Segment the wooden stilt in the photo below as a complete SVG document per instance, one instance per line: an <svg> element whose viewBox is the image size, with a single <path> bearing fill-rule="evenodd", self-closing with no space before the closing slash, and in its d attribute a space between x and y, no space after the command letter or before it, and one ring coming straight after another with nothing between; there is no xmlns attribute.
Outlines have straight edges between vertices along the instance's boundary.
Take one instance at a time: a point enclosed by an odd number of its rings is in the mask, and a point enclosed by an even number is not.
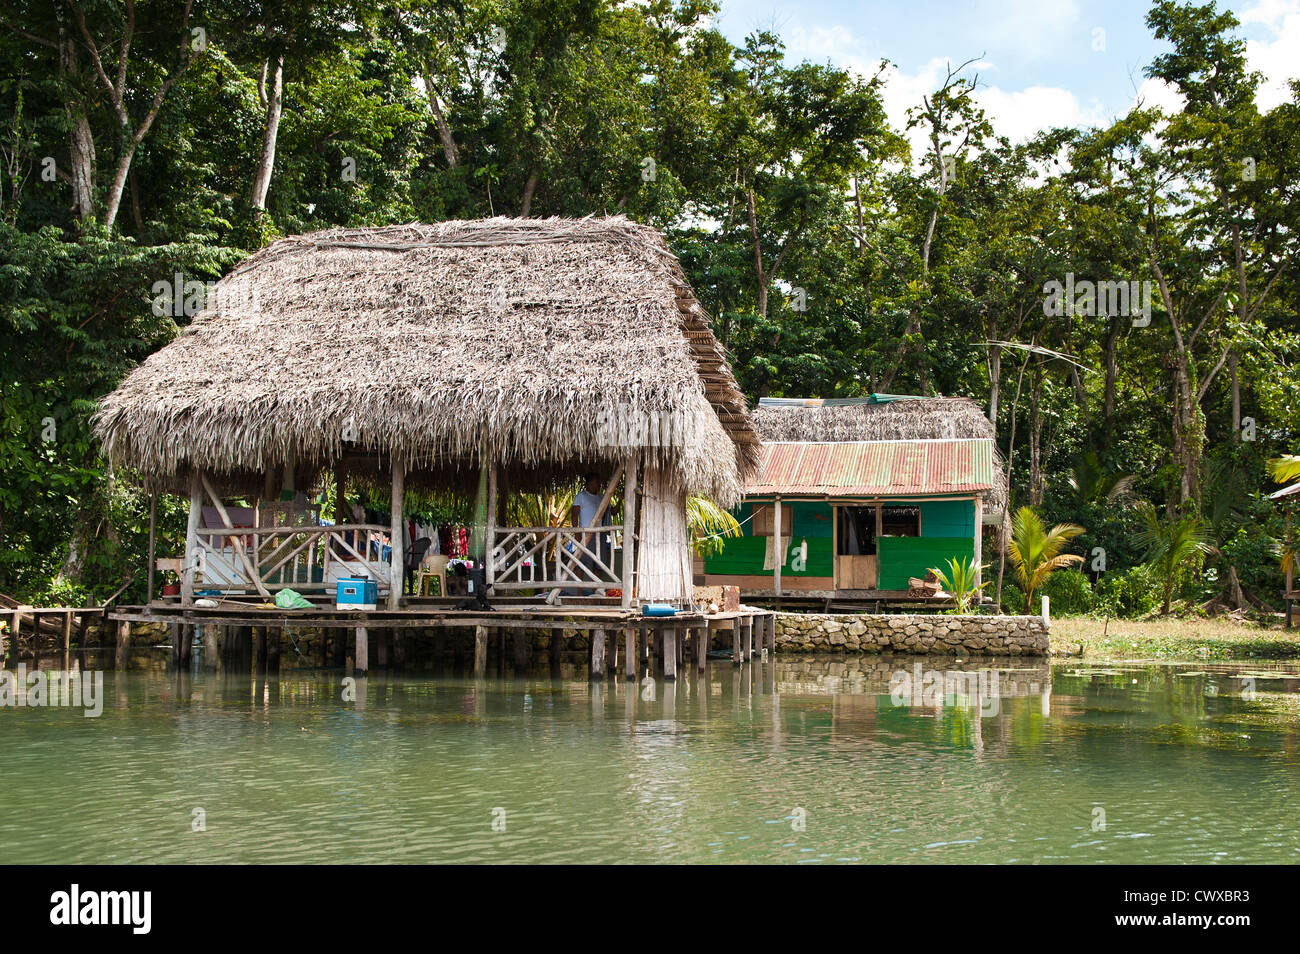
<svg viewBox="0 0 1300 954"><path fill-rule="evenodd" d="M515 629L513 635L513 645L514 667L517 674L522 674L527 671L528 663L528 631L521 627Z"/></svg>
<svg viewBox="0 0 1300 954"><path fill-rule="evenodd" d="M338 629L333 631L332 636L332 660L330 664L334 668L344 668L346 664L347 654L347 629Z"/></svg>
<svg viewBox="0 0 1300 954"><path fill-rule="evenodd" d="M20 611L14 610L10 615L8 622L8 631L4 640L5 666L11 670L16 670L18 661L18 643L20 632Z"/></svg>
<svg viewBox="0 0 1300 954"><path fill-rule="evenodd" d="M732 648L732 659L733 665L740 665L742 661L742 637L741 630L738 619L731 619Z"/></svg>
<svg viewBox="0 0 1300 954"><path fill-rule="evenodd" d="M773 613L767 617L767 648L770 655L774 655L776 646L776 615Z"/></svg>
<svg viewBox="0 0 1300 954"><path fill-rule="evenodd" d="M389 633L385 630L380 630L377 635L376 642L376 662L379 669L387 669L388 665L389 649Z"/></svg>
<svg viewBox="0 0 1300 954"><path fill-rule="evenodd" d="M603 628L593 629L589 634L591 658L590 672L589 677L593 679L603 679L605 672L605 632Z"/></svg>
<svg viewBox="0 0 1300 954"><path fill-rule="evenodd" d="M126 669L129 662L131 625L127 620L118 621L115 662L115 668L120 671Z"/></svg>
<svg viewBox="0 0 1300 954"><path fill-rule="evenodd" d="M272 674L278 674L280 670L280 663L281 641L283 634L282 628L278 627L273 628L267 627L267 673Z"/></svg>
<svg viewBox="0 0 1300 954"><path fill-rule="evenodd" d="M264 674L267 668L268 650L268 627L256 627L256 669L259 674Z"/></svg>
<svg viewBox="0 0 1300 954"><path fill-rule="evenodd" d="M192 624L177 624L179 630L181 667L188 671L191 667L193 662L193 654L194 630Z"/></svg>
<svg viewBox="0 0 1300 954"><path fill-rule="evenodd" d="M474 677L481 677L486 676L488 628L484 626L475 626L474 665Z"/></svg>
<svg viewBox="0 0 1300 954"><path fill-rule="evenodd" d="M63 613L62 630L63 668L66 672L70 667L71 631L72 613Z"/></svg>
<svg viewBox="0 0 1300 954"><path fill-rule="evenodd" d="M625 648L624 646L625 672L627 680L636 680L638 673L637 658L637 628L633 626L624 627Z"/></svg>
<svg viewBox="0 0 1300 954"><path fill-rule="evenodd" d="M707 621L696 629L696 663L698 672L702 673L706 672L707 658L711 640L711 630Z"/></svg>
<svg viewBox="0 0 1300 954"><path fill-rule="evenodd" d="M218 667L218 631L219 627L213 624L209 624L202 627L203 654L203 667L206 671L215 672Z"/></svg>
<svg viewBox="0 0 1300 954"><path fill-rule="evenodd" d="M553 628L551 632L549 650L550 660L553 667L558 667L563 649L563 630L558 628Z"/></svg>
<svg viewBox="0 0 1300 954"><path fill-rule="evenodd" d="M183 654L182 641L185 627L177 623L170 624L171 646L171 660L173 669L179 670L182 666Z"/></svg>
<svg viewBox="0 0 1300 954"><path fill-rule="evenodd" d="M747 616L741 621L742 629L742 653L744 661L750 661L753 656L753 616Z"/></svg>
<svg viewBox="0 0 1300 954"><path fill-rule="evenodd" d="M355 634L354 672L363 675L368 673L369 663L369 652L368 631L366 627L356 627Z"/></svg>
<svg viewBox="0 0 1300 954"><path fill-rule="evenodd" d="M663 647L663 656L664 676L665 680L675 680L676 676L678 659L677 646L677 628L669 626L662 629Z"/></svg>

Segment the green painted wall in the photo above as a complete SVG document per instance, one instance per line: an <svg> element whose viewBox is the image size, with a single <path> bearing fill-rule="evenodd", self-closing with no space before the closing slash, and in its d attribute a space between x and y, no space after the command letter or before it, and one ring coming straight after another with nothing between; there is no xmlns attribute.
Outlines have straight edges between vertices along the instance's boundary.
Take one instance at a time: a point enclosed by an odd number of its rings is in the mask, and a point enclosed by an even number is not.
<svg viewBox="0 0 1300 954"><path fill-rule="evenodd" d="M962 537L973 538L974 528L974 502L967 500L950 501L946 500L921 502L921 533L923 537Z"/></svg>
<svg viewBox="0 0 1300 954"><path fill-rule="evenodd" d="M817 502L788 502L783 505L782 543L786 551L782 576L831 576L833 572L833 511L829 504ZM739 538L724 538L722 551L715 556L705 556L705 574L732 575L774 575L774 570L763 570L763 564L767 537L754 537L752 531L752 503L743 503L733 513L742 524L744 536ZM792 549L801 545L807 539L807 565L798 569L793 568Z"/></svg>
<svg viewBox="0 0 1300 954"><path fill-rule="evenodd" d="M879 589L906 590L909 577L923 577L929 568L944 564L953 557L973 559L974 505L972 501L935 500L920 503L922 537L885 537L878 541ZM782 512L787 521L782 534L787 553L782 576L832 576L834 563L833 540L833 509L830 504L819 502L787 502ZM722 552L705 558L705 573L719 575L772 575L774 571L762 569L767 537L753 537L751 516L754 506L746 501L733 512L742 523L744 537L724 539ZM798 570L792 569L790 549L805 540L808 545L808 565Z"/></svg>
<svg viewBox="0 0 1300 954"><path fill-rule="evenodd" d="M888 590L907 590L909 577L923 578L930 567L941 566L953 557L973 559L974 546L972 537L923 537L883 537L878 540L879 589Z"/></svg>

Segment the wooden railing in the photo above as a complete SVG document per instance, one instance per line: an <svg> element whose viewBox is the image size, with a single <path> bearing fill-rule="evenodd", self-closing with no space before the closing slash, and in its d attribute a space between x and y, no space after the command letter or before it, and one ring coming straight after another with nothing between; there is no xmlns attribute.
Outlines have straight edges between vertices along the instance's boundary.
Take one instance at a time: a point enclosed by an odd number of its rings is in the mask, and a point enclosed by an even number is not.
<svg viewBox="0 0 1300 954"><path fill-rule="evenodd" d="M622 580L614 566L613 545L601 543L602 538L612 539L625 529L620 525L588 529L569 527L511 527L495 528L490 531L487 580L496 590L552 588L599 590L622 587Z"/></svg>
<svg viewBox="0 0 1300 954"><path fill-rule="evenodd" d="M375 525L350 524L333 526L290 526L247 528L201 528L197 531L195 551L189 555L196 572L195 588L266 592L290 587L296 590L329 590L337 577L363 575L375 580L380 590L389 588L390 562L382 558L383 548L388 545L389 528Z"/></svg>

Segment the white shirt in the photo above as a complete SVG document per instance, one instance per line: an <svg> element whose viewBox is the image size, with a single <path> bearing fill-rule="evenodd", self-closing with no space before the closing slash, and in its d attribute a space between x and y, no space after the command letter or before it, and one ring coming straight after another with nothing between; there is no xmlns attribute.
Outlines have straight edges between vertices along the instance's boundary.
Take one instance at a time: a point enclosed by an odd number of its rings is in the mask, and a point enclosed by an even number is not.
<svg viewBox="0 0 1300 954"><path fill-rule="evenodd" d="M590 525L604 498L602 494L593 494L584 490L576 494L574 498L574 504L579 510L579 524L584 527Z"/></svg>

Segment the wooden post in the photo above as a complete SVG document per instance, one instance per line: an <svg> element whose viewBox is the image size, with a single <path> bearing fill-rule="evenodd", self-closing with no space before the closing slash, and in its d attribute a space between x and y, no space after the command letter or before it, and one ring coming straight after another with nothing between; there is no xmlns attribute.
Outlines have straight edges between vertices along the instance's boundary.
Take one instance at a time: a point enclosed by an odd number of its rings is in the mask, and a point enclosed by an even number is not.
<svg viewBox="0 0 1300 954"><path fill-rule="evenodd" d="M559 665L563 648L563 630L558 628L553 628L551 631L549 647L550 662L553 667Z"/></svg>
<svg viewBox="0 0 1300 954"><path fill-rule="evenodd" d="M513 644L514 666L517 674L522 674L526 672L528 664L528 631L522 627L516 627L513 634Z"/></svg>
<svg viewBox="0 0 1300 954"><path fill-rule="evenodd" d="M981 569L982 561L982 495L976 494L974 498L974 537L973 546L975 581L977 587L982 581L982 573ZM978 609L978 598L976 604Z"/></svg>
<svg viewBox="0 0 1300 954"><path fill-rule="evenodd" d="M378 668L382 669L386 669L388 665L389 645L389 634L387 630L381 629L377 635L376 660Z"/></svg>
<svg viewBox="0 0 1300 954"><path fill-rule="evenodd" d="M626 626L624 630L624 641L625 671L626 679L633 680L637 679L638 669L636 652L637 644L637 629L633 626Z"/></svg>
<svg viewBox="0 0 1300 954"><path fill-rule="evenodd" d="M198 556L198 531L201 519L202 497L202 474L197 470L193 470L190 475L190 506L187 527L182 580L182 597L181 601L183 605L192 605L194 600L195 575Z"/></svg>
<svg viewBox="0 0 1300 954"><path fill-rule="evenodd" d="M740 665L742 661L742 648L740 624L738 617L731 620L732 644L732 659L733 665Z"/></svg>
<svg viewBox="0 0 1300 954"><path fill-rule="evenodd" d="M707 657L710 646L710 637L711 631L708 622L704 621L696 630L696 662L698 672L702 673L706 672Z"/></svg>
<svg viewBox="0 0 1300 954"><path fill-rule="evenodd" d="M591 661L589 679L603 679L605 672L605 630L601 627L590 632L590 643Z"/></svg>
<svg viewBox="0 0 1300 954"><path fill-rule="evenodd" d="M19 611L15 609L11 613L8 627L9 631L5 640L4 650L6 654L5 667L11 670L16 670L18 658L18 642L21 617Z"/></svg>
<svg viewBox="0 0 1300 954"><path fill-rule="evenodd" d="M782 541L782 509L780 495L775 495L774 502L773 533L774 537L774 579L773 583L775 596L781 596L782 582L782 572L784 561L784 549Z"/></svg>
<svg viewBox="0 0 1300 954"><path fill-rule="evenodd" d="M368 631L366 627L356 627L355 634L354 672L363 675L368 673L368 658L369 654Z"/></svg>
<svg viewBox="0 0 1300 954"><path fill-rule="evenodd" d="M488 468L488 495L485 534L485 563L486 585L491 588L495 579L495 562L493 556L495 537L497 526L497 506L498 478L495 460L485 460L483 466Z"/></svg>
<svg viewBox="0 0 1300 954"><path fill-rule="evenodd" d="M395 455L392 460L392 489L390 539L392 551L388 605L390 610L396 610L400 608L404 585L404 541L405 535L403 515L404 473L404 461Z"/></svg>
<svg viewBox="0 0 1300 954"><path fill-rule="evenodd" d="M268 627L256 627L256 666L258 673L266 673L268 658Z"/></svg>
<svg viewBox="0 0 1300 954"><path fill-rule="evenodd" d="M666 681L676 680L678 658L677 647L677 635L678 631L676 627L670 626L663 628L662 633L664 642L663 655L664 677Z"/></svg>
<svg viewBox="0 0 1300 954"><path fill-rule="evenodd" d="M281 641L283 634L282 628L278 627L273 629L276 634L273 638L267 634L267 673L278 674L280 669L280 657Z"/></svg>
<svg viewBox="0 0 1300 954"><path fill-rule="evenodd" d="M202 625L203 655L203 667L206 671L215 672L218 667L217 625L213 624Z"/></svg>
<svg viewBox="0 0 1300 954"><path fill-rule="evenodd" d="M115 662L115 668L120 671L126 669L128 664L130 647L130 623L124 620L118 621Z"/></svg>
<svg viewBox="0 0 1300 954"><path fill-rule="evenodd" d="M153 599L156 568L155 548L156 532L156 516L158 495L155 491L151 496L150 501L149 535L148 542L147 584L146 603L152 603Z"/></svg>
<svg viewBox="0 0 1300 954"><path fill-rule="evenodd" d="M486 675L488 630L486 626L479 625L474 628L475 635L474 658L474 677L482 677Z"/></svg>
<svg viewBox="0 0 1300 954"><path fill-rule="evenodd" d="M622 595L621 604L626 609L631 607L635 583L636 545L636 516L638 465L638 457L634 454L625 462L624 487L624 512L622 584Z"/></svg>
<svg viewBox="0 0 1300 954"><path fill-rule="evenodd" d="M743 621L743 630L742 634L743 642L743 657L745 661L750 661L753 656L753 639L754 619L752 615L744 617Z"/></svg>
<svg viewBox="0 0 1300 954"><path fill-rule="evenodd" d="M70 665L71 629L72 615L70 611L63 614L62 635L63 661L63 667L66 671Z"/></svg>
<svg viewBox="0 0 1300 954"><path fill-rule="evenodd" d="M774 612L768 617L767 638L767 646L769 653L774 656L776 645L776 613Z"/></svg>

